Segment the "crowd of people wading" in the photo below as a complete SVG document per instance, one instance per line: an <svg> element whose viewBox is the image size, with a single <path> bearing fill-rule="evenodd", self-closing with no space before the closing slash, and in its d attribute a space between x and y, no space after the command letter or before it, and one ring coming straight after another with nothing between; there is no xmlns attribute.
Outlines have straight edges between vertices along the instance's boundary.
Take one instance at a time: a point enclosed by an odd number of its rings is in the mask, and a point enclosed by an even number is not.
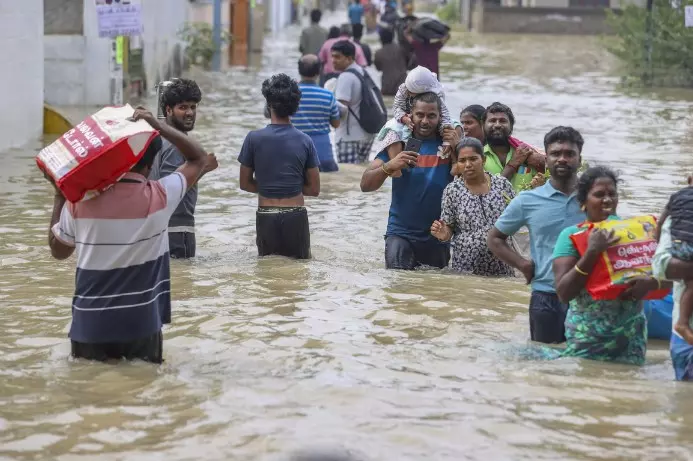
<svg viewBox="0 0 693 461"><path fill-rule="evenodd" d="M647 347L647 321L643 312L643 300L664 296L673 286L674 318L671 352L676 379L693 380L693 293L685 282L693 272L693 188L685 188L673 196L660 220L648 217L623 218L618 215L619 178L608 166L583 167L583 148L588 141L574 127L558 125L547 131L540 148L513 137L517 121L511 108L499 101L483 107L472 100L464 107L448 107L439 71L439 53L450 38L449 28L435 19L414 17L412 3L405 3L400 16L397 4L387 1L379 12L372 4L353 0L342 27L322 28L320 10L310 11L311 24L301 32L296 77L278 73L261 84L269 125L247 133L238 157L240 189L257 195L256 231L258 255L311 259L309 217L304 198L319 196L321 175L337 173L340 164L366 164L359 186L364 193L376 191L390 180L392 195L383 248L385 266L392 270L443 269L484 277L522 277L531 288L529 311L530 338L538 343L565 343L565 348L546 352L553 357L574 357L643 365ZM136 358L158 363L163 360L162 324L171 322L169 258L195 257L195 206L201 177L217 168L217 159L186 133L193 130L202 92L195 81L178 78L161 93L162 121L143 108L136 109L133 120L144 120L161 133L130 172L107 191L90 200L67 204L57 188L48 239L53 256L62 260L77 250L77 278L70 335L73 356L89 359ZM604 275L603 263L615 254L620 258L614 268L639 267L637 273L618 284ZM524 229L529 230L529 253L520 250L515 238ZM382 45L374 51L361 40L365 34L377 34ZM382 73L382 86L376 85L369 75L371 64ZM387 108L382 95L394 97ZM122 239L129 234L140 240Z"/></svg>

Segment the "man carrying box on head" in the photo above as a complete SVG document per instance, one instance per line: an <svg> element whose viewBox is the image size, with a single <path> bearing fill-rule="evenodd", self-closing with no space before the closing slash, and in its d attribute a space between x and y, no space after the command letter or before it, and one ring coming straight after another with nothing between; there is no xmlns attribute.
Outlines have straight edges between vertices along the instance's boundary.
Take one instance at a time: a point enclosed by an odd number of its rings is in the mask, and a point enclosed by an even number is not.
<svg viewBox="0 0 693 461"><path fill-rule="evenodd" d="M160 122L148 111L140 107L133 114L133 120L145 120L153 128L183 156L184 162L175 172L157 181L147 180L157 152L161 146L160 136L154 139L138 162L119 181L96 197L69 204L56 187L48 241L53 257L60 260L68 258L77 249L77 265L74 296L72 303L72 322L69 334L73 357L104 361L111 359L140 359L155 363L163 362L162 325L171 322L170 274L167 229L169 220L188 191L205 171L208 156L199 144L170 125Z"/></svg>

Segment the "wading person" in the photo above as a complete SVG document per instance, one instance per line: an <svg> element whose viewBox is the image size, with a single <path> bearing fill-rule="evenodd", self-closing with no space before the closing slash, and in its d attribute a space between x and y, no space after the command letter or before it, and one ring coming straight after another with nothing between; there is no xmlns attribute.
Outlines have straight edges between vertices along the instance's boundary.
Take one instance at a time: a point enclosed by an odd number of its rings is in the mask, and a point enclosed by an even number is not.
<svg viewBox="0 0 693 461"><path fill-rule="evenodd" d="M132 117L136 120L143 119L179 150L185 161L176 172L157 181L146 180L161 142L158 137L152 142L139 162L112 187L90 200L66 204L63 196L56 190L49 234L49 244L53 257L64 260L77 250L77 269L75 283L75 295L72 302L72 323L69 334L73 357L104 361L110 359L139 359L156 363L162 363L163 346L162 325L171 322L170 278L168 240L166 233L170 218L190 187L195 184L206 165L206 153L196 142L166 123L161 123L148 111L138 108Z"/></svg>
<svg viewBox="0 0 693 461"><path fill-rule="evenodd" d="M382 72L382 80L381 91L383 95L393 96L396 95L400 85L404 83L407 75L407 65L408 59L405 52L400 45L393 43L393 33L388 29L382 29L379 33L382 47L375 52L374 63L376 69Z"/></svg>
<svg viewBox="0 0 693 461"><path fill-rule="evenodd" d="M320 191L319 162L312 139L291 125L290 117L298 110L301 94L297 83L286 74L276 74L262 83L262 91L272 122L264 128L249 133L245 139L238 160L240 164L240 188L245 191L258 194L258 209L256 215L257 248L260 256L279 255L300 259L311 258L309 225L307 212L304 206L304 196L318 196Z"/></svg>
<svg viewBox="0 0 693 461"><path fill-rule="evenodd" d="M660 223L659 242L652 263L653 275L660 280L666 279L675 281L673 285L673 296L674 305L672 315L675 323L680 317L682 294L685 288L684 280L688 279L693 273L693 262L677 258L672 255L673 240L671 232L672 217L665 217L664 222ZM693 381L693 345L688 344L684 338L673 328L670 345L670 352L676 380L683 381ZM693 319L688 324L693 329Z"/></svg>
<svg viewBox="0 0 693 461"><path fill-rule="evenodd" d="M416 64L427 68L432 72L436 74L439 80L441 79L439 68L439 55L440 51L450 38L450 35L448 34L440 39L430 39L420 40L414 37L412 31L413 23L404 33L404 38L411 46L416 57Z"/></svg>
<svg viewBox="0 0 693 461"><path fill-rule="evenodd" d="M301 34L299 46L299 51L304 55L309 54L313 54L317 55L321 47L328 37L328 31L319 25L322 15L321 9L313 9L310 13L311 25L304 29Z"/></svg>
<svg viewBox="0 0 693 461"><path fill-rule="evenodd" d="M452 173L456 178L444 189L440 219L433 222L430 233L442 242L450 242L452 251L451 268L456 271L481 276L514 276L514 271L510 266L499 259L487 248L487 234L506 207L507 201L515 197L512 186L507 179L499 175L492 175L484 171L483 145L476 138L463 138L456 147L457 161L452 168Z"/></svg>
<svg viewBox="0 0 693 461"><path fill-rule="evenodd" d="M196 82L185 79L177 79L164 89L161 96L160 105L167 124L186 134L194 129L197 107L201 99L201 92ZM193 258L196 253L195 222L194 214L198 195L198 188L196 183L190 187L181 203L171 217L168 230L170 257L175 258ZM162 147L155 159L149 176L150 180L157 180L176 172L179 167L185 163L186 159L175 145L164 139L162 143ZM207 163L204 170L203 175L217 168L218 164L215 155L210 153L207 157Z"/></svg>
<svg viewBox="0 0 693 461"><path fill-rule="evenodd" d="M560 232L567 227L581 223L586 218L576 198L577 171L580 165L581 153L584 142L581 134L571 127L556 127L545 135L544 145L547 156L546 165L551 174L551 179L542 186L532 190L522 192L513 199L488 234L488 247L500 260L521 271L532 290L529 308L530 331L532 340L545 343L559 343L565 341L564 324L568 306L560 301L556 293L552 264L553 250ZM529 229L531 259L527 260L508 244L508 239L525 226Z"/></svg>
<svg viewBox="0 0 693 461"><path fill-rule="evenodd" d="M481 120L484 130L485 142L486 170L493 174L499 174L509 179L516 191L522 190L525 186L530 184L537 172L545 172L545 156L525 144L521 145L511 137L515 122L514 116L510 108L503 104L496 102L487 107ZM518 145L517 149L514 145Z"/></svg>
<svg viewBox="0 0 693 461"><path fill-rule="evenodd" d="M336 78L342 71L342 69L336 69L333 64L332 53L333 45L339 41L349 41L354 47L353 59L356 64L361 67L367 66L367 62L361 46L356 43L352 40L352 32L350 24L343 24L340 28L340 33L338 37L326 40L320 49L318 56L322 64L322 73L320 82L320 86L324 86L325 82L332 78Z"/></svg>
<svg viewBox="0 0 693 461"><path fill-rule="evenodd" d="M335 95L338 101L348 109L345 122L336 129L335 139L338 163L362 163L367 162L374 139L374 135L368 133L363 129L359 120L361 112L362 92L362 86L361 79L355 73L363 77L365 70L354 61L355 51L354 44L346 40L335 42L332 48L332 59L334 68L340 72L335 90Z"/></svg>
<svg viewBox="0 0 693 461"><path fill-rule="evenodd" d="M642 299L647 293L661 288L661 283L651 277L642 276L629 279L627 289L615 300L594 300L586 288L589 275L594 269L596 264L608 247L617 242L618 238L605 229L596 229L590 232L587 248L582 257L571 239L571 235L585 230L577 226L570 226L562 231L557 239L553 253L553 267L557 294L562 302L571 302L565 322L566 347L561 355L604 361L610 361L638 365L644 365L647 346L647 320L644 313ZM610 170L602 166L589 169L581 175L577 188L577 200L583 206L588 223L597 223L607 220L621 220L616 214L618 202L617 176Z"/></svg>
<svg viewBox="0 0 693 461"><path fill-rule="evenodd" d="M317 83L320 72L320 62L316 55L305 55L298 61L298 70L301 80L299 87L301 94L301 98L298 111L291 117L291 121L296 128L310 136L315 146L320 164L319 166L320 172L334 172L339 170L334 158L330 136L330 127L338 128L340 124L340 110L333 92L320 87Z"/></svg>
<svg viewBox="0 0 693 461"><path fill-rule="evenodd" d="M451 180L450 171L450 158L441 158L436 154L443 141L439 134L440 113L442 102L434 92L415 95L412 105L413 136L422 143L418 152L403 151L404 144L397 140L378 154L364 173L361 180L361 191L368 192L378 190L388 177L392 177L395 172L401 172L401 176L392 178L392 196L385 241L385 262L388 269L412 270L419 266L446 267L449 261L449 246L431 235L431 223L440 217L442 193ZM447 140L452 145L459 144L459 137L454 129L446 130Z"/></svg>

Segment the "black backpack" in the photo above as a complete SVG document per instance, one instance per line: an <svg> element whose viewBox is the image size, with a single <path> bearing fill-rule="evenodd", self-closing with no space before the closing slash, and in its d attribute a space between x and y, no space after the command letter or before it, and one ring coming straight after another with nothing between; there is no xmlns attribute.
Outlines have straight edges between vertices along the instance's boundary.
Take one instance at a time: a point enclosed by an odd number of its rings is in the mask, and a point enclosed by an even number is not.
<svg viewBox="0 0 693 461"><path fill-rule="evenodd" d="M380 90L371 78L365 68L363 75L354 69L347 69L346 71L358 77L361 84L361 95L360 112L361 116L357 117L350 106L349 111L356 119L363 130L370 134L377 134L387 121L387 110Z"/></svg>

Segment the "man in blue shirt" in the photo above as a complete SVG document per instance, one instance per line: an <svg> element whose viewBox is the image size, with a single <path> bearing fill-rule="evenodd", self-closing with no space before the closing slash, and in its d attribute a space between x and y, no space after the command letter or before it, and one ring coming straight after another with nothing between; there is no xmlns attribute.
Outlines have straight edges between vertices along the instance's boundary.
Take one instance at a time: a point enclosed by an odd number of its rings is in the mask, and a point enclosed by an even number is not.
<svg viewBox="0 0 693 461"><path fill-rule="evenodd" d="M378 154L363 175L361 182L361 191L368 192L378 190L392 174L400 170L403 174L392 179L392 198L386 235L385 253L386 267L390 269L412 270L423 265L441 268L447 267L450 255L448 245L433 237L430 232L431 223L440 217L442 193L451 180L450 169L450 157L443 159L436 154L443 141L438 135L441 102L438 96L433 93L424 93L416 96L412 104L413 137L423 142L418 153L404 151L402 142L394 143ZM446 130L446 141L455 146L459 141L455 130Z"/></svg>
<svg viewBox="0 0 693 461"><path fill-rule="evenodd" d="M544 139L544 145L547 156L546 165L552 178L544 185L533 190L521 192L508 206L489 232L487 241L489 249L501 260L521 271L532 288L529 310L531 340L545 343L559 343L565 341L564 326L568 305L560 302L556 294L552 266L552 254L558 235L565 228L585 221L585 215L578 204L576 196L577 173L581 162L581 153L584 141L579 132L572 128L559 126L547 133ZM527 260L508 244L508 239L525 226L529 229L531 260Z"/></svg>
<svg viewBox="0 0 693 461"><path fill-rule="evenodd" d="M329 135L331 126L335 128L339 128L341 115L339 105L333 92L320 87L317 82L319 78L321 67L319 59L316 55L308 54L299 59L298 68L301 79L299 86L301 93L301 97L298 111L291 117L291 121L295 128L310 136L315 146L320 163L319 168L320 172L338 172L338 166L335 160ZM342 112L346 112L346 107L342 106Z"/></svg>
<svg viewBox="0 0 693 461"><path fill-rule="evenodd" d="M348 11L348 15L354 36L362 36L363 28L362 19L364 12L364 7L360 4L360 0L353 0L353 3L349 6Z"/></svg>
<svg viewBox="0 0 693 461"><path fill-rule="evenodd" d="M278 255L299 259L311 259L309 222L304 200L305 196L318 196L320 191L319 163L314 145L310 138L292 125L290 118L298 110L301 94L297 82L281 72L264 81L262 85L262 93L266 100L266 108L270 115L271 123L264 128L252 131L246 136L238 158L240 164L239 181L240 188L245 191L258 194L258 209L256 215L257 246L259 256Z"/></svg>

